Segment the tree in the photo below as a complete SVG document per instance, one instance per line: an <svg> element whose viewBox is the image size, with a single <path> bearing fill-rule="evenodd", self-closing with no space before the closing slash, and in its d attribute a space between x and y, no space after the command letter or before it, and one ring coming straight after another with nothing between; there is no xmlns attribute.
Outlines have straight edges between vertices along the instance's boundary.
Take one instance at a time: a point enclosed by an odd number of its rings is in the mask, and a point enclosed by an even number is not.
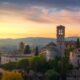
<svg viewBox="0 0 80 80"><path fill-rule="evenodd" d="M35 56L38 56L39 54L39 50L38 46L36 46L35 51Z"/></svg>
<svg viewBox="0 0 80 80"><path fill-rule="evenodd" d="M69 61L67 57L61 58L57 58L57 56L54 60L50 60L48 63L49 65L49 69L52 69L59 73L60 75L61 80L66 80L66 76L69 71L73 68L71 64L70 65Z"/></svg>
<svg viewBox="0 0 80 80"><path fill-rule="evenodd" d="M30 54L31 52L30 46L28 45L27 44L24 50L24 54Z"/></svg>
<svg viewBox="0 0 80 80"><path fill-rule="evenodd" d="M28 71L29 69L29 60L27 59L22 59L24 60L20 60L17 64L18 69L25 70L23 71Z"/></svg>
<svg viewBox="0 0 80 80"><path fill-rule="evenodd" d="M48 68L47 61L46 62L45 58L38 56L34 56L36 57L32 57L30 61L30 65L32 70L35 72L39 72L44 73L47 69Z"/></svg>
<svg viewBox="0 0 80 80"><path fill-rule="evenodd" d="M59 63L59 67L61 76L61 80L66 80L67 75L70 70L72 70L73 67L72 66L69 62L68 58L64 57L64 59L63 57Z"/></svg>
<svg viewBox="0 0 80 80"><path fill-rule="evenodd" d="M5 64L2 66L5 70L12 70L17 68L17 62L10 62Z"/></svg>
<svg viewBox="0 0 80 80"><path fill-rule="evenodd" d="M56 60L49 60L48 63L48 69L55 69L53 70L58 71L58 61Z"/></svg>
<svg viewBox="0 0 80 80"><path fill-rule="evenodd" d="M80 48L80 42L79 38L77 38L76 45L77 48Z"/></svg>
<svg viewBox="0 0 80 80"><path fill-rule="evenodd" d="M0 80L2 80L3 75L4 74L0 72Z"/></svg>
<svg viewBox="0 0 80 80"><path fill-rule="evenodd" d="M3 74L2 80L23 80L21 73L20 73L16 71L10 71L12 72L8 71L5 71Z"/></svg>
<svg viewBox="0 0 80 80"><path fill-rule="evenodd" d="M46 80L59 80L60 78L60 77L59 73L52 69L50 70L48 70L45 74L45 76Z"/></svg>

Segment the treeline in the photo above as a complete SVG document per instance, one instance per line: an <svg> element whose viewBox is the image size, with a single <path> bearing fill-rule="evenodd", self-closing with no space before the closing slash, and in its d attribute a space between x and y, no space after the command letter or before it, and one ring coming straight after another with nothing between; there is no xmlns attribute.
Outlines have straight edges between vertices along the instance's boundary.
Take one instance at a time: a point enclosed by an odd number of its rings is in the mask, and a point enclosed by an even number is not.
<svg viewBox="0 0 80 80"><path fill-rule="evenodd" d="M21 73L21 75L22 79L14 79L14 80L58 80L62 79L60 80L66 80L67 74L73 67L72 66L69 62L67 58L60 58L56 57L54 60L50 60L48 61L44 58L40 56L34 56L36 57L32 57L28 59L24 59L19 61L20 62L12 62L2 65L2 67L4 70L13 71L17 71ZM12 78L8 80L13 80ZM3 79L6 80L7 80L7 79Z"/></svg>
<svg viewBox="0 0 80 80"><path fill-rule="evenodd" d="M32 54L30 53L34 52L34 55L39 55L39 47L37 45L32 51L29 45L26 45L24 49L24 54Z"/></svg>

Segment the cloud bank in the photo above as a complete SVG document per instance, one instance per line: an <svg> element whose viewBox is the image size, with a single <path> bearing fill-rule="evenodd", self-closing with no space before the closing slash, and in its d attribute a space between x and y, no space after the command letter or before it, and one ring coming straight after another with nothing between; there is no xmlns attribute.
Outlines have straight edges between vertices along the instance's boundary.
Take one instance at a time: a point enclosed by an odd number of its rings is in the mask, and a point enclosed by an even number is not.
<svg viewBox="0 0 80 80"><path fill-rule="evenodd" d="M80 0L0 0L0 5L1 3L0 8L0 15L3 16L1 15L5 16L3 15L10 16L17 16L23 18L24 20L28 20L36 22L45 23L51 23L58 24L56 23L60 24L58 23L73 24L79 24L80 22Z"/></svg>
<svg viewBox="0 0 80 80"><path fill-rule="evenodd" d="M80 0L0 0L0 3L5 3L3 2L8 3L12 3L18 5L40 5L44 6L55 7L61 9L65 9L63 8L68 9L76 9L80 8Z"/></svg>

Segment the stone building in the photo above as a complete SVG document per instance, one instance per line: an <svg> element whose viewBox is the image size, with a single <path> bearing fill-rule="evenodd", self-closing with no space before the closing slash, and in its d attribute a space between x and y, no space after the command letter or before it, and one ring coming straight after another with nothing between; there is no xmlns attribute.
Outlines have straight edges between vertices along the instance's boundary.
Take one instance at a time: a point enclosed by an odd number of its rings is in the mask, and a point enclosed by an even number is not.
<svg viewBox="0 0 80 80"><path fill-rule="evenodd" d="M20 60L28 58L34 55L34 53L28 54L30 53L24 54L24 51L25 45L22 41L19 45L19 49L17 50L12 51L14 52L7 53L3 54L5 53L1 54L1 64L3 64L11 62L16 62Z"/></svg>
<svg viewBox="0 0 80 80"><path fill-rule="evenodd" d="M57 26L57 45L59 49L61 52L62 57L64 57L65 49L65 26L61 25L59 26Z"/></svg>
<svg viewBox="0 0 80 80"><path fill-rule="evenodd" d="M44 55L47 60L51 60L55 58L56 57L61 57L61 53L56 44L52 42L46 45L46 46L41 49L41 54L43 57Z"/></svg>
<svg viewBox="0 0 80 80"><path fill-rule="evenodd" d="M65 45L66 49L73 48L73 49L76 48L76 41L65 41Z"/></svg>
<svg viewBox="0 0 80 80"><path fill-rule="evenodd" d="M64 56L65 50L65 27L61 25L59 26L57 26L57 42L55 43L52 42L48 44L44 47L41 49L41 55L45 56L47 59L47 60L52 59L54 59L56 57L64 57L65 55Z"/></svg>
<svg viewBox="0 0 80 80"><path fill-rule="evenodd" d="M20 53L23 53L24 51L25 45L22 41L21 43L20 41L19 48Z"/></svg>
<svg viewBox="0 0 80 80"><path fill-rule="evenodd" d="M80 68L80 48L76 49L74 49L70 54L70 61L73 65L74 67L78 67L79 66Z"/></svg>
<svg viewBox="0 0 80 80"><path fill-rule="evenodd" d="M32 54L26 54L28 55L22 54L3 54L1 57L1 64L5 64L11 62L16 62L20 60L28 58L32 56Z"/></svg>
<svg viewBox="0 0 80 80"><path fill-rule="evenodd" d="M59 26L57 26L57 42L55 43L52 42L48 44L43 48L41 50L41 55L45 56L47 60L54 59L56 57L64 57L65 49L65 27L61 25ZM24 48L24 44L25 43L21 42L19 48L19 49L16 54L15 51L13 54L9 54L1 55L1 62L2 64L6 63L20 60L34 55L33 53L29 54L24 54L23 52Z"/></svg>

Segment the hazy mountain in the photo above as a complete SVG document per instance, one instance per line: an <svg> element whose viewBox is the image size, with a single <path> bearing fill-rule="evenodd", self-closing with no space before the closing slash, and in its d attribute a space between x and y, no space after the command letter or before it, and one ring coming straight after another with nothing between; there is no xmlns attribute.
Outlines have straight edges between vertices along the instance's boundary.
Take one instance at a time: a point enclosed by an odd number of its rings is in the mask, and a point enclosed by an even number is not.
<svg viewBox="0 0 80 80"><path fill-rule="evenodd" d="M13 39L0 39L0 47L5 47L14 46L18 46L20 42L24 42L26 44L30 44L28 45L34 46L38 45L39 46L43 46L47 44L48 43L53 41L54 43L56 40L57 39L48 38L44 38L34 37L36 38L29 37L31 38L27 38Z"/></svg>
<svg viewBox="0 0 80 80"><path fill-rule="evenodd" d="M80 37L67 37L65 40L68 41L76 41L78 39L76 38L80 38Z"/></svg>
<svg viewBox="0 0 80 80"><path fill-rule="evenodd" d="M24 42L26 44L30 44L28 45L34 46L38 45L39 46L43 46L50 42L56 42L56 39L52 38L48 38L36 37L32 38L34 37L29 37L31 38L27 38L13 39L0 39L0 47L5 48L3 47L14 48L18 47L18 46L20 42ZM67 40L65 41L72 41L70 40L76 41L77 37L69 37L65 39Z"/></svg>

